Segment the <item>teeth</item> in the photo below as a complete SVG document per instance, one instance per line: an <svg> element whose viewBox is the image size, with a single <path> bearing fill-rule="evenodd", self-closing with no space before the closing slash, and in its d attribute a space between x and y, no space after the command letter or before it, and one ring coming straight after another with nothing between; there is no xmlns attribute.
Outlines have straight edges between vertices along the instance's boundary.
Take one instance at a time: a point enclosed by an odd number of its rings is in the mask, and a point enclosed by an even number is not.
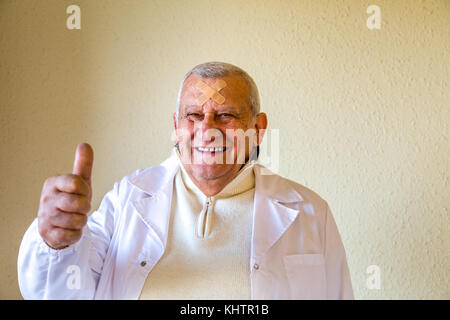
<svg viewBox="0 0 450 320"><path fill-rule="evenodd" d="M213 148L208 148L199 147L195 148L199 151L204 152L223 152L224 148L223 147Z"/></svg>

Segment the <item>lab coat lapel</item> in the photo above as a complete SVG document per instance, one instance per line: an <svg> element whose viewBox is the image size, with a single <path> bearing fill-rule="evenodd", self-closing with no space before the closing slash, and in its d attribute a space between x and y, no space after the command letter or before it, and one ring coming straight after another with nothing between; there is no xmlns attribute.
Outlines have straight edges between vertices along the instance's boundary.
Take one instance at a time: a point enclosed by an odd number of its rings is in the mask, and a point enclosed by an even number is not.
<svg viewBox="0 0 450 320"><path fill-rule="evenodd" d="M254 170L255 174L255 192L253 222L252 235L251 262L251 268L260 262L269 249L276 243L296 218L299 212L299 207L296 203L303 201L302 197L284 180L279 176L272 173L263 166L259 164L255 164Z"/></svg>
<svg viewBox="0 0 450 320"><path fill-rule="evenodd" d="M130 180L129 182L144 192L139 199L132 201L132 204L142 220L149 228L152 232L160 246L161 252L161 256L166 247L170 216L173 188L173 180L178 168L177 160L173 157L171 157L160 165L148 168Z"/></svg>

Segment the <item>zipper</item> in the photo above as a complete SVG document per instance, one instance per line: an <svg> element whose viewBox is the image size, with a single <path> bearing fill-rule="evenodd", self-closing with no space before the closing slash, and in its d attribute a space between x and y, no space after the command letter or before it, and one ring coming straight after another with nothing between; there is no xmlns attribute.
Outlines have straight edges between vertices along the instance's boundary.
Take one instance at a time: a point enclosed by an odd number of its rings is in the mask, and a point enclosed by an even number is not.
<svg viewBox="0 0 450 320"><path fill-rule="evenodd" d="M213 216L212 210L213 198L211 197L207 197L205 203L204 207L198 217L197 222L197 236L202 239L207 238L208 234L209 235L212 223L212 214Z"/></svg>

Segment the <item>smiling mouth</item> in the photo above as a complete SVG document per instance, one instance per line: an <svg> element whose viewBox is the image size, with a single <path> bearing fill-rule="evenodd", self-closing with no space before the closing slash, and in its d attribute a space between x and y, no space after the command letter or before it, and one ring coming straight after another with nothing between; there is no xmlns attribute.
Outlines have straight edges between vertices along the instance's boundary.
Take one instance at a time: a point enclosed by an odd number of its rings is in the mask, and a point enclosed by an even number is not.
<svg viewBox="0 0 450 320"><path fill-rule="evenodd" d="M205 153L223 152L228 148L225 147L195 147L194 149L197 151Z"/></svg>

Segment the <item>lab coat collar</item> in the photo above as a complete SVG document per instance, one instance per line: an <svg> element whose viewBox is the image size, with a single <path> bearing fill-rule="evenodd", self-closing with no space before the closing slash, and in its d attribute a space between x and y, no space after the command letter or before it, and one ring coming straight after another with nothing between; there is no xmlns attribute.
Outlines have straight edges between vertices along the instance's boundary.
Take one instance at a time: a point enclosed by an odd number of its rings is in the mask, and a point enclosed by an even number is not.
<svg viewBox="0 0 450 320"><path fill-rule="evenodd" d="M129 180L129 182L142 191L150 195L154 195L160 192L173 182L173 179L179 167L177 162L176 155L173 155L157 166L149 167L145 169L134 177Z"/></svg>
<svg viewBox="0 0 450 320"><path fill-rule="evenodd" d="M255 187L257 192L267 197L276 201L284 203L299 202L303 201L302 197L295 189L291 184L292 182L274 173L264 166L256 162L254 166L255 180Z"/></svg>

